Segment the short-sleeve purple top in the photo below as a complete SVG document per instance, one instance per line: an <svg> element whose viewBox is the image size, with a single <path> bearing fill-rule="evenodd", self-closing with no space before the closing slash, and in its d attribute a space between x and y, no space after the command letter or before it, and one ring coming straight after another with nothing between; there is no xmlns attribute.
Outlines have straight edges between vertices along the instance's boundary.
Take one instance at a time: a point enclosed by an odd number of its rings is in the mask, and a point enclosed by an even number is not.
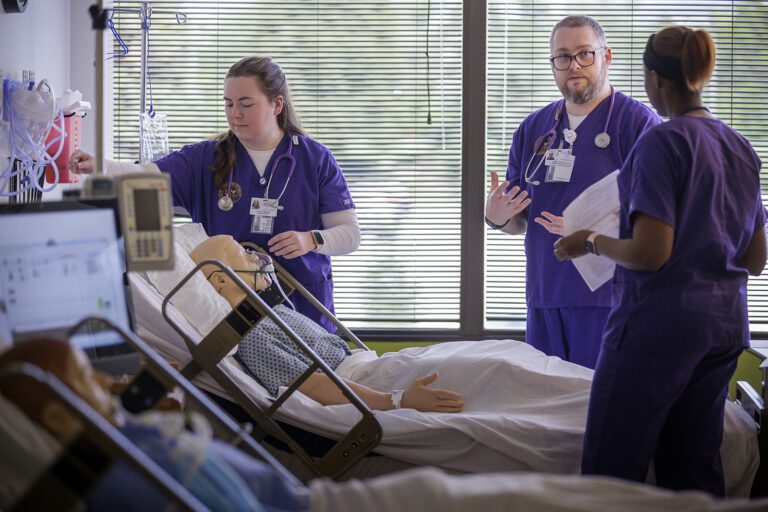
<svg viewBox="0 0 768 512"><path fill-rule="evenodd" d="M303 231L322 229L321 215L355 207L342 172L330 151L321 144L305 136L298 136L298 144L293 145L292 154L296 161L296 167L289 181L289 163L284 158L275 169L274 162L290 148L290 134L286 132L267 165L264 176L267 182L271 179L269 197L275 199L288 183L279 203L281 207L274 222L273 234L251 233L250 198L264 198L266 186L260 183L260 176L245 148L236 140L236 159L232 180L242 187L242 197L229 212L218 209L218 192L210 169L215 159L215 140L210 140L186 146L155 162L161 170L171 175L174 204L186 209L194 221L202 224L209 235L228 234L240 242L250 241L266 249L268 240L278 233L292 230ZM279 257L275 259L284 267L324 304L333 311L331 263L328 256L311 252L301 257L289 260Z"/></svg>
<svg viewBox="0 0 768 512"><path fill-rule="evenodd" d="M553 255L553 244L560 237L550 233L533 221L545 210L558 216L585 189L622 166L635 142L646 129L661 122L660 118L647 106L617 91L607 130L611 138L610 146L598 149L594 142L596 135L604 129L610 106L610 96L602 101L582 122L577 129L577 138L571 150L576 157L570 183L545 182L546 168L543 164L532 178L531 176L541 157L537 155L531 160L537 139L547 133L555 124L555 112L561 101L555 102L529 115L515 132L510 150L507 177L511 187L516 185L527 191L532 201L527 213L528 226L525 238L526 260L526 294L528 307L546 308L557 307L592 306L611 307L611 286L604 285L592 293L571 262L559 263ZM552 147L558 147L563 139L562 130L569 126L564 111L557 128L558 136ZM539 186L526 182L526 170L532 181L540 181Z"/></svg>
<svg viewBox="0 0 768 512"><path fill-rule="evenodd" d="M747 269L740 263L757 227L764 227L766 216L761 197L759 175L761 162L748 141L736 131L717 119L688 116L679 116L648 131L638 142L618 176L621 206L621 238L632 238L632 218L639 211L674 227L674 242L671 257L658 272L639 272L617 266L614 281L615 304L608 321L604 341L605 347L655 351L682 350L695 346L738 345L748 343Z"/></svg>

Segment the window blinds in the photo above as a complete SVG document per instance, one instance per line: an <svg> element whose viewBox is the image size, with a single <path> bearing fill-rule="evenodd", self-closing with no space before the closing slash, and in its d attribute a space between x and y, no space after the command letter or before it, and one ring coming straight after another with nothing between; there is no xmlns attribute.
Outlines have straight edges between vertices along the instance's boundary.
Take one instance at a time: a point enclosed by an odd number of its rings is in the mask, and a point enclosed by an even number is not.
<svg viewBox="0 0 768 512"><path fill-rule="evenodd" d="M684 24L710 31L717 45L717 63L713 79L704 92L704 101L718 117L738 130L749 139L764 162L768 162L768 122L762 104L768 95L768 53L765 49L768 42L768 4L756 1L702 1L698 2L608 1L578 3L578 12L594 17L602 25L614 56L609 76L616 88L648 104L643 85L642 54L649 34L671 24ZM551 29L562 17L575 13L573 4L560 2L518 2L502 0L488 0L488 55L487 160L489 169L506 172L508 150L516 127L530 112L560 97L550 72L548 43ZM525 263L521 237L512 237L494 232L488 235L486 251L486 325L510 325L525 319L524 267ZM750 318L754 332L768 332L768 276L749 280ZM764 193L768 192L768 169L764 168L762 181Z"/></svg>
<svg viewBox="0 0 768 512"><path fill-rule="evenodd" d="M154 16L149 30L152 101L156 111L167 113L171 148L178 148L227 129L221 97L223 78L229 66L242 56L269 55L284 67L296 106L308 133L332 150L348 180L363 232L362 246L356 253L333 259L336 310L340 318L353 327L406 327L457 328L459 317L461 161L461 0L404 1L337 1L303 0L246 2L205 0L181 2L151 2L152 7L184 11L189 19L186 25L176 25L174 16ZM132 160L137 158L138 123L140 26L135 16L115 15L116 26L132 52L114 63L116 158ZM137 2L116 1L116 7L137 7Z"/></svg>

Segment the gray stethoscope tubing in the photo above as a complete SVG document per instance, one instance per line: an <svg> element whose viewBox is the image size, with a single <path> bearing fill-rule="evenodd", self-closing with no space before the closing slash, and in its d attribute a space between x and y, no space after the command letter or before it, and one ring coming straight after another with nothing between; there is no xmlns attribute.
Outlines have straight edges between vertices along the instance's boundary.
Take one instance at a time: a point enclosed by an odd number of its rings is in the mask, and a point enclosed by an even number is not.
<svg viewBox="0 0 768 512"><path fill-rule="evenodd" d="M526 167L525 173L525 181L533 185L539 185L540 181L533 179L545 160L545 156L546 150L553 146L557 136L557 129L559 126L562 108L563 110L565 106L565 100L561 100L561 104L557 109L555 113L555 124L545 135L534 143L534 151ZM607 132L615 102L615 92L614 87L610 85L611 92L609 110L604 124L603 131L595 136L594 143L596 147L603 149L607 148L610 144L610 136ZM533 161L538 153L543 150L541 158L531 173L530 169ZM541 141L540 145L537 141ZM562 141L560 146L562 147Z"/></svg>
<svg viewBox="0 0 768 512"><path fill-rule="evenodd" d="M278 201L283 196L294 171L296 164L295 158L292 154L293 147L295 142L297 143L297 136L289 133L289 145L287 151L277 157L273 163L265 192L265 198L268 198L269 189L272 179L281 160L286 159L289 161L289 174L281 193L278 197ZM218 208L222 211L230 211L234 206L235 202L230 195L234 174L234 167L230 172L225 195L218 199Z"/></svg>

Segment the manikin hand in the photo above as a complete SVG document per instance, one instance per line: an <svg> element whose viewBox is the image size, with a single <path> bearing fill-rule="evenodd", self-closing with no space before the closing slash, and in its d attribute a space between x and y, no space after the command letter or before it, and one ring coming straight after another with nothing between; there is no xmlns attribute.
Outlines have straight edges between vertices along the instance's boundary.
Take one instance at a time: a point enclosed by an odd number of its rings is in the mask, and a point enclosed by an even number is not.
<svg viewBox="0 0 768 512"><path fill-rule="evenodd" d="M545 228L550 233L563 236L564 232L564 218L559 216L554 215L546 211L541 211L541 217L536 217L534 221Z"/></svg>
<svg viewBox="0 0 768 512"><path fill-rule="evenodd" d="M401 402L401 408L410 408L418 410L422 412L444 412L453 413L460 412L463 408L464 403L459 393L435 388L429 388L428 385L435 381L438 377L438 372L433 373L415 381L409 388L404 391Z"/></svg>
<svg viewBox="0 0 768 512"><path fill-rule="evenodd" d="M81 150L76 150L71 155L68 161L68 169L72 172L78 174L89 174L93 173L95 160L94 156Z"/></svg>
<svg viewBox="0 0 768 512"><path fill-rule="evenodd" d="M313 250L316 245L311 232L306 232L288 231L279 234L271 238L268 242L269 250L276 256L282 256L288 259L293 259L304 255Z"/></svg>
<svg viewBox="0 0 768 512"><path fill-rule="evenodd" d="M505 192L509 184L508 180L499 185L498 174L492 170L490 189L486 204L485 215L488 220L497 225L505 225L510 219L523 211L531 204L531 200L527 198L528 194L527 191L521 191L517 185L506 193Z"/></svg>

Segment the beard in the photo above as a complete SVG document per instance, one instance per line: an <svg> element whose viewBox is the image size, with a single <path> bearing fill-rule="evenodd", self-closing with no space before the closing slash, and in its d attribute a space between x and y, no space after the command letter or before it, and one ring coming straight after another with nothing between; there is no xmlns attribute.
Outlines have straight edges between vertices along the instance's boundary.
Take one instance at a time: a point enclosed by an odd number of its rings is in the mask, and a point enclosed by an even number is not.
<svg viewBox="0 0 768 512"><path fill-rule="evenodd" d="M596 76L583 75L587 82L586 86L578 89L569 87L567 79L563 86L559 88L564 98L574 104L584 104L589 102L597 96L603 88L605 84L607 76L607 70L603 67Z"/></svg>

